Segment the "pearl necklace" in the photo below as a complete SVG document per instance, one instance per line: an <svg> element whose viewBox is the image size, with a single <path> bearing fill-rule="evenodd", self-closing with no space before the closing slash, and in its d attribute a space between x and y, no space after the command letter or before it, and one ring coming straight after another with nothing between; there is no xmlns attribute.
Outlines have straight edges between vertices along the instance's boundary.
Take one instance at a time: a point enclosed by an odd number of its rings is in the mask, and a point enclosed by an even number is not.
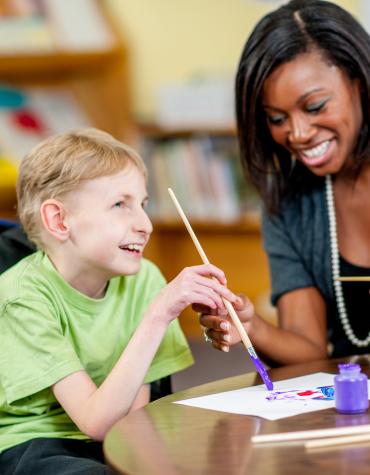
<svg viewBox="0 0 370 475"><path fill-rule="evenodd" d="M339 253L338 246L336 221L334 200L331 176L327 174L326 179L326 195L329 224L329 228L331 251L332 272L334 287L334 291L340 320L344 331L348 339L354 346L360 347L367 347L370 343L370 332L365 340L358 339L355 335L349 321L345 304L344 299L342 285L341 281L337 280L340 274Z"/></svg>

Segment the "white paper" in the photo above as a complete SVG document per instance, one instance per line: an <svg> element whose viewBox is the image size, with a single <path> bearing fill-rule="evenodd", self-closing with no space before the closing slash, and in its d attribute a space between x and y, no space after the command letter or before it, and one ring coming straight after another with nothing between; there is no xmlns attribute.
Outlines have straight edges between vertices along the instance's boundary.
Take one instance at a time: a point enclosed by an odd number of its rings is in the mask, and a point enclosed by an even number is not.
<svg viewBox="0 0 370 475"><path fill-rule="evenodd" d="M324 373L315 373L310 375L274 382L274 392L267 391L265 385L260 385L199 397L174 402L176 403L206 409L246 415L257 416L271 420L275 420L300 414L334 407L334 400L324 400L312 399L318 395L316 394L305 396L295 396L295 389L299 392L308 391L317 391L317 388L327 386L333 386L334 382L334 374ZM292 391L292 398L277 400L267 400L268 396L278 391Z"/></svg>

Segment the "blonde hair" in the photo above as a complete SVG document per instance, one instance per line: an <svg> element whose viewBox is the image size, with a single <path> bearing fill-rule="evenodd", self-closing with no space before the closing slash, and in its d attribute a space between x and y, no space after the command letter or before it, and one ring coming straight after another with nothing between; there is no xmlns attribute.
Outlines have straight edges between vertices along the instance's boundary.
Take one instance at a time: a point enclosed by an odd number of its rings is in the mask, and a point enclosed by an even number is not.
<svg viewBox="0 0 370 475"><path fill-rule="evenodd" d="M62 199L64 195L76 189L81 182L104 176L113 175L124 169L130 164L134 164L146 180L147 176L147 171L142 159L133 149L117 140L108 133L92 128L73 131L48 138L32 149L23 159L21 163L17 183L18 216L29 239L34 242L40 250L44 247L41 235L42 227L40 215L40 205L47 199Z"/></svg>

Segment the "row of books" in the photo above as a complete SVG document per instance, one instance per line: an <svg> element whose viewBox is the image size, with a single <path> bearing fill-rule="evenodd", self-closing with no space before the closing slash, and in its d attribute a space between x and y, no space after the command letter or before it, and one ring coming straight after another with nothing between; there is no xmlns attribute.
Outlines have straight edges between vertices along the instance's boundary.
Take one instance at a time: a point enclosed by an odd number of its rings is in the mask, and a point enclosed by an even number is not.
<svg viewBox="0 0 370 475"><path fill-rule="evenodd" d="M16 88L0 82L0 192L5 189L14 188L18 171L18 167L21 160L31 149L48 136L64 132L71 129L90 125L90 121L85 115L72 95L66 90L62 88Z"/></svg>
<svg viewBox="0 0 370 475"><path fill-rule="evenodd" d="M22 158L36 145L46 137L72 129L90 125L90 122L72 95L65 88L17 88L0 82L0 156L7 159L17 166Z"/></svg>
<svg viewBox="0 0 370 475"><path fill-rule="evenodd" d="M101 15L98 3L101 0L1 0L0 5L0 53L5 55L10 54L28 54L49 53L61 50L72 52L84 52L108 49L113 45L114 39Z"/></svg>
<svg viewBox="0 0 370 475"><path fill-rule="evenodd" d="M148 186L149 198L148 214L155 220L178 220L178 214L168 193L168 187L172 188L187 215L194 220L213 220L223 223L228 223L236 221L245 213L251 211L259 211L259 201L253 187L244 179L239 160L235 137L229 136L207 136L173 139L146 139L142 148L142 155L147 166L149 174L149 182Z"/></svg>

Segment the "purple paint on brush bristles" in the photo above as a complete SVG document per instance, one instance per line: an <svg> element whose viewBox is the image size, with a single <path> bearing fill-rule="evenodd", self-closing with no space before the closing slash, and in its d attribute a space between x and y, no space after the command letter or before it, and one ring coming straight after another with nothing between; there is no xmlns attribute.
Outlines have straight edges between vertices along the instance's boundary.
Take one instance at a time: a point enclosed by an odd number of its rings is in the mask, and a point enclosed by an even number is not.
<svg viewBox="0 0 370 475"><path fill-rule="evenodd" d="M248 347L248 351L252 360L252 361L261 377L268 390L271 391L273 390L273 384L269 377L265 368L263 364L260 360L255 351L253 347Z"/></svg>

